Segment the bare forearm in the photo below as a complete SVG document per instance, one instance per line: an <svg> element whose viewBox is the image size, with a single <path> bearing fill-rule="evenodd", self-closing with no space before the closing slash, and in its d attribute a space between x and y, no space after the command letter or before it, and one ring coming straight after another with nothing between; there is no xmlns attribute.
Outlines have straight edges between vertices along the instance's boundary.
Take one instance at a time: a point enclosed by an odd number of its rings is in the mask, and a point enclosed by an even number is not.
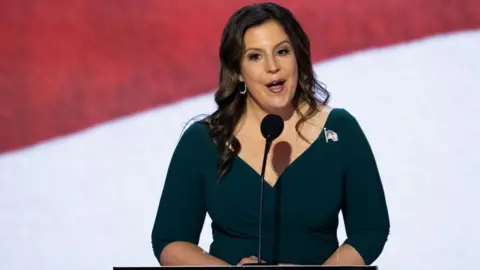
<svg viewBox="0 0 480 270"><path fill-rule="evenodd" d="M364 265L365 263L363 259L359 253L351 246L347 244L339 247L330 257L323 265Z"/></svg>
<svg viewBox="0 0 480 270"><path fill-rule="evenodd" d="M216 265L230 265L224 261L213 256L205 252L198 246L190 243L184 242L173 242L165 247L160 256L160 264L163 266L193 265L207 265L211 266Z"/></svg>

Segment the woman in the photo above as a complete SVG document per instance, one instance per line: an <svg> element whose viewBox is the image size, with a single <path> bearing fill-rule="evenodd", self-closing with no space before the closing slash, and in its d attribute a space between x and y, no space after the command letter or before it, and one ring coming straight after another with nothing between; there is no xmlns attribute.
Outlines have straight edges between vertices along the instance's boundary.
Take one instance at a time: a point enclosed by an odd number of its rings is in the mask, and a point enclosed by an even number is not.
<svg viewBox="0 0 480 270"><path fill-rule="evenodd" d="M221 67L219 88L215 96L218 109L211 115L191 125L184 133L174 152L167 174L152 234L152 243L155 254L161 265L230 265L255 263L258 245L258 222L259 184L265 140L260 131L260 122L266 114L279 114L284 119L284 129L281 135L273 142L265 170L262 250L263 258L268 264L353 265L371 264L380 254L389 234L389 219L383 189L373 154L361 129L354 117L345 110L327 106L329 93L316 82L310 57L309 39L291 13L279 5L268 3L243 7L232 16L224 29L220 50ZM208 253L197 246L207 211L212 219L213 242ZM348 239L340 246L337 239L338 214L341 210L344 217Z"/></svg>

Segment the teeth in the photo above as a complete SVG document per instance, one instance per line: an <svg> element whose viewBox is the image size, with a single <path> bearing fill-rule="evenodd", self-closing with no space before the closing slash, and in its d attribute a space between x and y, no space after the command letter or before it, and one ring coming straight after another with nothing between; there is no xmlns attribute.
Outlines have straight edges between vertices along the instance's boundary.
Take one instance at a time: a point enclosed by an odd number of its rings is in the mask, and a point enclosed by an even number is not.
<svg viewBox="0 0 480 270"><path fill-rule="evenodd" d="M285 82L283 81L277 81L272 83L271 83L267 85L269 87L281 85Z"/></svg>

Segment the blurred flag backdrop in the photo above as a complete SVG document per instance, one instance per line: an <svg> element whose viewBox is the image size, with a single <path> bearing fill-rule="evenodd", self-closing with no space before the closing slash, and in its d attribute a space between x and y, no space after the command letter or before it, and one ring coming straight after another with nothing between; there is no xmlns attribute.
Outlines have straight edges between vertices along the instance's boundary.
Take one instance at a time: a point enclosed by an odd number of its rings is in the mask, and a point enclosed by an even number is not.
<svg viewBox="0 0 480 270"><path fill-rule="evenodd" d="M0 4L0 240L0 268L5 269L107 269L113 266L158 265L151 250L150 233L169 160L184 126L191 118L214 110L213 94L217 85L219 65L217 55L221 32L229 16L240 6L254 1L187 0L171 1L86 0L82 1L50 0L2 0ZM480 0L297 0L275 1L284 5L296 15L310 37L317 76L332 93L332 106L345 108L355 115L367 134L377 158L386 191L392 224L391 235L382 255L375 263L383 269L473 269L480 240L478 206L480 151L480 114L478 110L480 62ZM208 215L199 245L207 250L211 240ZM340 239L346 238L342 224L339 228Z"/></svg>

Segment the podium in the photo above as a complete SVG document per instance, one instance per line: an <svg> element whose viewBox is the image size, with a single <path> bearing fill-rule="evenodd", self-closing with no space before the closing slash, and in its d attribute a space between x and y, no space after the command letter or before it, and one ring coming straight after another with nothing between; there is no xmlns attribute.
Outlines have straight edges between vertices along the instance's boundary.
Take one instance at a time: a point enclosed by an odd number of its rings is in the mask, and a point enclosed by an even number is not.
<svg viewBox="0 0 480 270"><path fill-rule="evenodd" d="M308 265L289 265L285 266L281 265L249 265L247 266L169 266L147 267L113 267L113 270L157 270L161 269L168 270L244 270L250 268L262 268L258 270L378 270L378 266L330 266Z"/></svg>

